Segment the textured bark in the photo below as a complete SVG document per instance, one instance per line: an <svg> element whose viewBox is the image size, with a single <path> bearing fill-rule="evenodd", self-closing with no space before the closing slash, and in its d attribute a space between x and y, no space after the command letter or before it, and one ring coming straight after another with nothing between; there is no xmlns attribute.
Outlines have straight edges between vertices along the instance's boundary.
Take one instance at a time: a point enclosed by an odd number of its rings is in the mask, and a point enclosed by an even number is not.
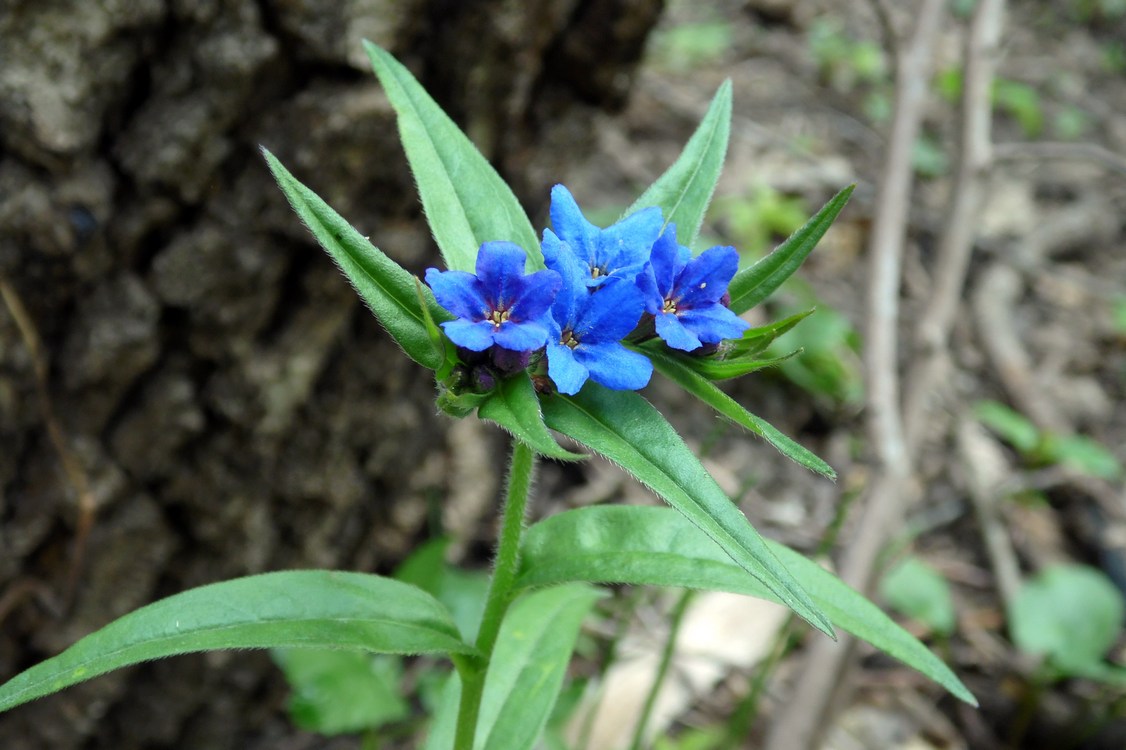
<svg viewBox="0 0 1126 750"><path fill-rule="evenodd" d="M589 141L592 111L621 107L646 35L660 10L661 0L472 0L104 0L0 0L0 277L21 300L46 354L49 404L98 505L72 599L67 594L79 521L79 495L49 435L27 336L10 305L0 305L0 678L6 678L135 607L191 586L264 570L314 566L386 571L411 547L447 494L489 490L492 479L465 456L498 439L484 427L435 419L429 379L399 354L286 206L255 149L262 143L392 256L417 273L437 260L400 147L390 108L368 68L358 41L365 36L399 54L515 184L527 206L541 209L557 168ZM0 748L276 747L278 738L297 735L284 718L284 687L262 655L226 654L170 660L101 678L0 716Z"/></svg>

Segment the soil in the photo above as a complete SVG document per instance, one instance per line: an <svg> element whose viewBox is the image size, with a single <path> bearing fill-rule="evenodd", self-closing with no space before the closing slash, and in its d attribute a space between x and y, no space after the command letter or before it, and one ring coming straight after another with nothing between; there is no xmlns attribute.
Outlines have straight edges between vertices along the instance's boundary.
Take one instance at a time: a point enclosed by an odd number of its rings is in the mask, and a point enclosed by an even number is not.
<svg viewBox="0 0 1126 750"><path fill-rule="evenodd" d="M6 290L0 310L0 677L35 664L120 614L190 586L266 570L325 566L386 573L438 527L453 535L466 565L485 566L505 441L483 424L435 417L430 380L398 353L286 206L255 150L262 144L397 261L417 272L437 262L389 110L358 45L366 36L396 52L494 161L542 227L550 184L566 182L583 206L624 207L672 161L723 79L732 79L735 110L728 160L704 237L755 255L783 238L782 220L750 231L741 209L790 202L808 216L845 184L858 185L849 207L776 306L751 312L757 323L811 300L861 331L865 313L866 246L885 149L892 61L877 51L885 40L870 4L796 0L505 3L270 0L79 3L8 0L0 23L0 279ZM949 639L902 619L940 652L983 703L975 712L893 661L865 651L838 719L826 727L827 747L1124 748L1123 691L1078 678L1037 686L1034 660L1015 649L971 497L975 471L997 475L1001 526L1025 578L1059 561L1097 566L1126 593L1126 494L1121 473L1100 478L1030 457L979 425L970 407L986 398L1011 406L1047 434L1089 436L1126 464L1126 167L1126 18L1104 2L1010 3L999 73L1018 102L996 109L996 156L966 290L951 340L949 377L928 405L928 429L915 478L922 490L897 541L951 583L958 625ZM871 476L862 409L860 356L845 337L830 352L836 387L804 385L792 371L765 371L731 385L732 396L827 459L841 475L836 484L815 477L660 383L650 393L763 533L812 553L843 518L833 555L855 538L855 499ZM14 748L359 747L357 738L329 740L296 730L285 715L286 685L264 654L188 656L113 673L0 716L0 746ZM903 370L930 281L957 154L957 107L940 75L927 109L906 249L902 295ZM596 459L579 466L545 465L535 512L610 500L652 502L636 484ZM722 724L746 689L748 673L735 669L718 692L688 709L669 733ZM758 748L800 665L800 651L781 660L747 746ZM942 33L937 70L957 68L966 19L953 18ZM892 30L910 28L909 4L893 4ZM972 451L959 450L959 429L973 429Z"/></svg>

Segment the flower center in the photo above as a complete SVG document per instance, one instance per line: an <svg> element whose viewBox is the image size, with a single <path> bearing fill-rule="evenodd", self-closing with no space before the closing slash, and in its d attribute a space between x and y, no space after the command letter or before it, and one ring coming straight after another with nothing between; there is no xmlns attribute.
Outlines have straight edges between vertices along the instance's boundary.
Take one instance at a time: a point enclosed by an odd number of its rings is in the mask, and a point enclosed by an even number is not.
<svg viewBox="0 0 1126 750"><path fill-rule="evenodd" d="M493 324L498 330L501 324L511 319L510 311L506 309L498 309L491 312L486 319Z"/></svg>
<svg viewBox="0 0 1126 750"><path fill-rule="evenodd" d="M591 276L593 279L597 279L608 274L605 268L596 266L591 267Z"/></svg>
<svg viewBox="0 0 1126 750"><path fill-rule="evenodd" d="M576 349L580 342L578 339L574 337L573 331L567 330L562 332L560 343L567 346L572 349Z"/></svg>
<svg viewBox="0 0 1126 750"><path fill-rule="evenodd" d="M676 314L677 310L677 305L676 307L677 300L672 298L666 298L664 302L662 310L663 313L667 313Z"/></svg>

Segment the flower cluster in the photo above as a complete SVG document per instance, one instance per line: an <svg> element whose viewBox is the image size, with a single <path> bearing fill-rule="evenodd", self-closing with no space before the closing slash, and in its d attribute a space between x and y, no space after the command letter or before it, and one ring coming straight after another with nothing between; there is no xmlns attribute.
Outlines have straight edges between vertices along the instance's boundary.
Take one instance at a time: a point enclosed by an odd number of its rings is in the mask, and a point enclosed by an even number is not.
<svg viewBox="0 0 1126 750"><path fill-rule="evenodd" d="M587 221L570 192L560 184L552 189L550 211L553 228L543 231L542 253L547 270L524 274L526 252L509 242L487 242L480 247L474 273L428 269L425 277L438 302L456 318L441 324L447 337L462 350L462 362L489 361L503 375L531 366L547 376L559 392L576 394L589 379L616 390L635 390L646 386L654 368L646 356L623 345L657 335L670 347L688 353L741 335L749 326L726 306L727 286L737 270L738 256L733 247L712 247L696 257L677 243L675 225L666 225L659 208L645 208L603 230Z"/></svg>

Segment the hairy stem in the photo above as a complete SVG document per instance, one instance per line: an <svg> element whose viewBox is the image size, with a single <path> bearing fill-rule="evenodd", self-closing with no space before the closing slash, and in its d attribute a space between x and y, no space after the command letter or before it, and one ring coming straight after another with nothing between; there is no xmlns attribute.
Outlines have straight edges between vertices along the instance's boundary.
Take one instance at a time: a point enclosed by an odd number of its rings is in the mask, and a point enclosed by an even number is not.
<svg viewBox="0 0 1126 750"><path fill-rule="evenodd" d="M455 750L472 750L486 674L504 616L512 599L512 588L518 569L520 544L524 528L525 513L535 467L535 455L530 447L514 439L507 491L501 522L494 568L476 644L481 657L463 662L458 669L462 682L462 688L454 746Z"/></svg>

